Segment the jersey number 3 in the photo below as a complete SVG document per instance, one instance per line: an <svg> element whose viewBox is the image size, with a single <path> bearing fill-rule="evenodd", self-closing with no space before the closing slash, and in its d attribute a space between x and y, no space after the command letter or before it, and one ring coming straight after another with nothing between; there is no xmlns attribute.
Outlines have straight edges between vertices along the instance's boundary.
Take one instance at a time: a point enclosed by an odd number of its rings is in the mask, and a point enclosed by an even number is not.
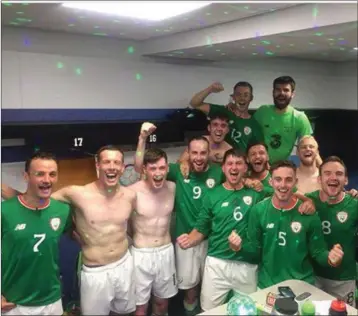
<svg viewBox="0 0 358 316"><path fill-rule="evenodd" d="M34 234L34 238L39 240L35 243L35 244L33 248L34 253L35 252L39 252L39 247L41 243L45 240L46 236L46 234Z"/></svg>

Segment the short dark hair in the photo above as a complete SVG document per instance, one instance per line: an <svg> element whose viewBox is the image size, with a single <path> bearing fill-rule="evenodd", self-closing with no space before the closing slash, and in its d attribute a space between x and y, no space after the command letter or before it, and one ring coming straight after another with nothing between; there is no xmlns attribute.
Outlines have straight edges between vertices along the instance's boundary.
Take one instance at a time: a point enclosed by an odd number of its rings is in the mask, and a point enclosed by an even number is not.
<svg viewBox="0 0 358 316"><path fill-rule="evenodd" d="M227 122L227 123L229 122L229 118L226 114L222 113L223 114L220 113L210 116L209 121L210 119L209 125L210 123L210 122L216 119L219 119Z"/></svg>
<svg viewBox="0 0 358 316"><path fill-rule="evenodd" d="M246 156L244 152L235 148L230 148L232 149L227 150L224 155L223 159L222 164L225 164L226 160L231 156L238 158L243 158L244 162L247 163L246 160Z"/></svg>
<svg viewBox="0 0 358 316"><path fill-rule="evenodd" d="M118 146L112 145L104 145L106 146L102 146L96 153L96 157L97 161L100 161L100 156L102 152L107 150L112 151L117 151L121 153L122 155L122 161L124 161L124 155L122 151Z"/></svg>
<svg viewBox="0 0 358 316"><path fill-rule="evenodd" d="M276 85L283 84L289 84L291 86L292 92L295 91L296 85L296 83L292 77L288 76L281 76L275 79L274 78L273 85L274 90L276 86Z"/></svg>
<svg viewBox="0 0 358 316"><path fill-rule="evenodd" d="M29 172L31 164L32 161L38 159L47 160L51 160L55 161L58 166L58 161L55 155L49 152L40 151L36 151L31 157L26 160L25 165L25 172Z"/></svg>
<svg viewBox="0 0 358 316"><path fill-rule="evenodd" d="M167 155L165 151L159 148L151 148L147 150L146 151L143 158L143 165L151 164L155 163L161 159L162 158L164 158L166 163L168 160Z"/></svg>
<svg viewBox="0 0 358 316"><path fill-rule="evenodd" d="M263 146L266 150L268 153L268 147L264 142L258 141L251 141L253 142L249 142L249 143L246 150L246 154L248 155L250 149L255 146L259 146L259 145Z"/></svg>
<svg viewBox="0 0 358 316"><path fill-rule="evenodd" d="M195 141L203 141L207 143L209 149L209 144L210 146L208 139L203 136L195 136L191 138L188 143L188 149L189 149L192 142Z"/></svg>
<svg viewBox="0 0 358 316"><path fill-rule="evenodd" d="M248 87L250 90L251 94L253 94L253 89L252 85L248 82L244 81L239 81L241 82L236 83L233 89L235 91L237 87Z"/></svg>
<svg viewBox="0 0 358 316"><path fill-rule="evenodd" d="M289 168L296 172L297 168L297 166L292 161L288 160L280 160L271 165L270 172L272 175L274 171L280 168Z"/></svg>
<svg viewBox="0 0 358 316"><path fill-rule="evenodd" d="M330 156L323 160L323 161L319 168L319 175L323 174L322 173L323 166L330 162L336 162L340 164L344 167L345 175L346 176L348 176L348 171L346 166L342 159L337 156Z"/></svg>

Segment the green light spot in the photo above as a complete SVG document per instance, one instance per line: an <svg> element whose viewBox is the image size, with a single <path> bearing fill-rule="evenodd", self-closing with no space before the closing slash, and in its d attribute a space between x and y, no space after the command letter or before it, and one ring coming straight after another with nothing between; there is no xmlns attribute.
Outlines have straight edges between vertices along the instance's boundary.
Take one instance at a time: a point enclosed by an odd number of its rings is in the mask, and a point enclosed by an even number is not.
<svg viewBox="0 0 358 316"><path fill-rule="evenodd" d="M141 80L142 79L142 75L138 73L135 75L136 79L137 80Z"/></svg>
<svg viewBox="0 0 358 316"><path fill-rule="evenodd" d="M108 189L108 193L111 193L112 191L112 189Z"/></svg>
<svg viewBox="0 0 358 316"><path fill-rule="evenodd" d="M345 38L341 37L337 39L340 41L343 41L344 39Z"/></svg>
<svg viewBox="0 0 358 316"><path fill-rule="evenodd" d="M224 13L225 15L229 14L229 12L225 11Z"/></svg>
<svg viewBox="0 0 358 316"><path fill-rule="evenodd" d="M22 22L26 22L24 23L28 22L32 22L32 20L31 19L21 18L16 18L17 21Z"/></svg>
<svg viewBox="0 0 358 316"><path fill-rule="evenodd" d="M120 23L120 21L118 20L113 20L114 23Z"/></svg>
<svg viewBox="0 0 358 316"><path fill-rule="evenodd" d="M127 50L127 51L129 54L133 54L135 50L133 46L129 46Z"/></svg>
<svg viewBox="0 0 358 316"><path fill-rule="evenodd" d="M93 35L98 36L107 36L107 33L100 32L96 32L94 33L93 34Z"/></svg>
<svg viewBox="0 0 358 316"><path fill-rule="evenodd" d="M328 38L328 41L334 41L334 39L332 38Z"/></svg>
<svg viewBox="0 0 358 316"><path fill-rule="evenodd" d="M313 17L317 17L318 15L318 8L316 5L313 9L312 13Z"/></svg>
<svg viewBox="0 0 358 316"><path fill-rule="evenodd" d="M30 4L28 3L22 3L22 5L26 6Z"/></svg>
<svg viewBox="0 0 358 316"><path fill-rule="evenodd" d="M136 151L136 154L139 158L142 154L142 152L138 151L137 153Z"/></svg>
<svg viewBox="0 0 358 316"><path fill-rule="evenodd" d="M76 67L75 72L77 75L81 75L82 73L82 69L81 68L77 68Z"/></svg>
<svg viewBox="0 0 358 316"><path fill-rule="evenodd" d="M71 27L75 26L75 24L68 24L69 27Z"/></svg>
<svg viewBox="0 0 358 316"><path fill-rule="evenodd" d="M296 45L292 44L289 44L290 47L294 47Z"/></svg>
<svg viewBox="0 0 358 316"><path fill-rule="evenodd" d="M253 43L252 46L256 46L256 43Z"/></svg>
<svg viewBox="0 0 358 316"><path fill-rule="evenodd" d="M248 10L250 7L248 6L244 6L244 9Z"/></svg>
<svg viewBox="0 0 358 316"><path fill-rule="evenodd" d="M59 62L57 64L57 68L60 69L62 69L64 67L63 63Z"/></svg>
<svg viewBox="0 0 358 316"><path fill-rule="evenodd" d="M212 40L210 36L206 36L206 45L207 45L211 46L212 44Z"/></svg>
<svg viewBox="0 0 358 316"><path fill-rule="evenodd" d="M94 26L95 29L99 29L101 27L97 26Z"/></svg>
<svg viewBox="0 0 358 316"><path fill-rule="evenodd" d="M313 42L309 42L309 45L314 45L314 43Z"/></svg>
<svg viewBox="0 0 358 316"><path fill-rule="evenodd" d="M220 52L222 50L218 49L217 48L216 52Z"/></svg>
<svg viewBox="0 0 358 316"><path fill-rule="evenodd" d="M157 29L154 31L159 32L160 32L160 29Z"/></svg>
<svg viewBox="0 0 358 316"><path fill-rule="evenodd" d="M180 51L176 51L172 53L176 54L184 54L184 52Z"/></svg>
<svg viewBox="0 0 358 316"><path fill-rule="evenodd" d="M280 48L280 45L276 45L276 48Z"/></svg>
<svg viewBox="0 0 358 316"><path fill-rule="evenodd" d="M272 43L269 41L264 40L262 41L261 42L261 43L266 45L270 45Z"/></svg>
<svg viewBox="0 0 358 316"><path fill-rule="evenodd" d="M265 52L265 54L270 56L274 55L274 53L270 51L266 51L268 52Z"/></svg>
<svg viewBox="0 0 358 316"><path fill-rule="evenodd" d="M252 53L252 55L256 56L258 54L256 53Z"/></svg>
<svg viewBox="0 0 358 316"><path fill-rule="evenodd" d="M8 24L13 25L19 25L19 23L15 22L11 22Z"/></svg>
<svg viewBox="0 0 358 316"><path fill-rule="evenodd" d="M324 34L321 32L317 32L313 34L316 36L321 36Z"/></svg>
<svg viewBox="0 0 358 316"><path fill-rule="evenodd" d="M206 13L206 16L211 16L211 13L207 12L209 13Z"/></svg>
<svg viewBox="0 0 358 316"><path fill-rule="evenodd" d="M10 3L1 3L5 6L12 6L12 4Z"/></svg>
<svg viewBox="0 0 358 316"><path fill-rule="evenodd" d="M15 13L21 15L25 13L20 11Z"/></svg>
<svg viewBox="0 0 358 316"><path fill-rule="evenodd" d="M345 48L341 47L340 48L341 51L345 51Z"/></svg>

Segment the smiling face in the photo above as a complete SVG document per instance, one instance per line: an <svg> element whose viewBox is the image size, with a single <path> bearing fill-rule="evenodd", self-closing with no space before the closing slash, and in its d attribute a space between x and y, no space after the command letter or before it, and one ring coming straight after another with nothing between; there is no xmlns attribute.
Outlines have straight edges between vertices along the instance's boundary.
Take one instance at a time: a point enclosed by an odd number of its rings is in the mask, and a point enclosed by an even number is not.
<svg viewBox="0 0 358 316"><path fill-rule="evenodd" d="M252 92L250 87L248 86L237 86L234 91L232 97L238 110L241 112L243 112L247 111L251 102L253 98Z"/></svg>
<svg viewBox="0 0 358 316"><path fill-rule="evenodd" d="M144 165L144 173L146 177L146 181L149 186L153 189L160 189L162 188L166 178L168 171L168 165L167 161L163 156L156 161L152 162L148 162L148 163Z"/></svg>
<svg viewBox="0 0 358 316"><path fill-rule="evenodd" d="M208 165L209 157L209 146L208 141L199 139L197 140L192 140L189 145L188 151L189 155L189 162L191 169L192 170L196 172L204 172L206 169Z"/></svg>
<svg viewBox="0 0 358 316"><path fill-rule="evenodd" d="M312 136L307 136L309 137L305 137L299 142L298 147L298 155L301 163L305 166L309 167L315 164L318 153L318 145L316 141Z"/></svg>
<svg viewBox="0 0 358 316"><path fill-rule="evenodd" d="M324 163L321 167L319 181L322 187L322 191L330 198L334 198L338 197L340 193L344 191L344 187L348 184L348 180L345 167L340 162L336 161L329 161L331 162Z"/></svg>
<svg viewBox="0 0 358 316"><path fill-rule="evenodd" d="M226 182L231 186L234 187L240 183L243 177L247 171L247 164L245 160L245 157L238 157L234 155L227 155L223 164L222 167L223 172L226 178Z"/></svg>
<svg viewBox="0 0 358 316"><path fill-rule="evenodd" d="M291 84L275 84L273 91L273 98L275 106L280 110L282 110L286 108L291 102L291 101L294 96L294 92L293 92Z"/></svg>
<svg viewBox="0 0 358 316"><path fill-rule="evenodd" d="M229 131L229 128L228 121L223 119L217 118L213 118L210 122L208 126L208 132L209 130L211 140L216 144L219 144L224 141L225 138Z"/></svg>
<svg viewBox="0 0 358 316"><path fill-rule="evenodd" d="M250 166L255 173L259 174L267 170L268 160L268 154L266 149L264 145L260 144L259 144L252 146L248 151L248 162Z"/></svg>
<svg viewBox="0 0 358 316"><path fill-rule="evenodd" d="M296 185L297 181L296 177L296 173L294 169L286 166L282 166L284 167L279 167L272 172L272 176L270 181L272 186L274 190L274 194L278 201L287 203L293 195L293 190Z"/></svg>
<svg viewBox="0 0 358 316"><path fill-rule="evenodd" d="M118 185L119 179L123 173L124 167L123 154L118 150L107 149L100 152L96 165L98 173L98 178L101 184L107 187L112 187Z"/></svg>

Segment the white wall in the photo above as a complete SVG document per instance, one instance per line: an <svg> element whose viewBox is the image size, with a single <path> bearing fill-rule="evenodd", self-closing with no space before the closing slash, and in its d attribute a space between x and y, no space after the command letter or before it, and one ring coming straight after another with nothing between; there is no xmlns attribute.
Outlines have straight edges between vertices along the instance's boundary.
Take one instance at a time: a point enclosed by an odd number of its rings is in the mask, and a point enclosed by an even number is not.
<svg viewBox="0 0 358 316"><path fill-rule="evenodd" d="M242 80L248 81L253 84L255 98L252 104L253 109L262 104L271 103L272 80L277 76L285 74L293 76L297 83L297 96L294 103L299 108L342 108L341 97L336 93L342 89L337 89L337 73L335 64L327 63L277 59L236 63L224 63L208 65L176 65L164 63L159 63L140 57L141 43L60 33L8 28L3 28L2 43L2 105L4 109L55 108L177 108L186 107L192 95L217 80L221 81L226 88L226 92L210 97L209 102L223 104L227 102L234 84ZM344 104L344 108L356 108L356 94L349 103ZM128 47L134 47L134 54L127 53ZM81 68L82 74L76 74L75 68ZM63 68L57 69L58 62L63 63ZM136 80L136 74L140 74L142 79ZM30 45L24 45L24 38Z"/></svg>

